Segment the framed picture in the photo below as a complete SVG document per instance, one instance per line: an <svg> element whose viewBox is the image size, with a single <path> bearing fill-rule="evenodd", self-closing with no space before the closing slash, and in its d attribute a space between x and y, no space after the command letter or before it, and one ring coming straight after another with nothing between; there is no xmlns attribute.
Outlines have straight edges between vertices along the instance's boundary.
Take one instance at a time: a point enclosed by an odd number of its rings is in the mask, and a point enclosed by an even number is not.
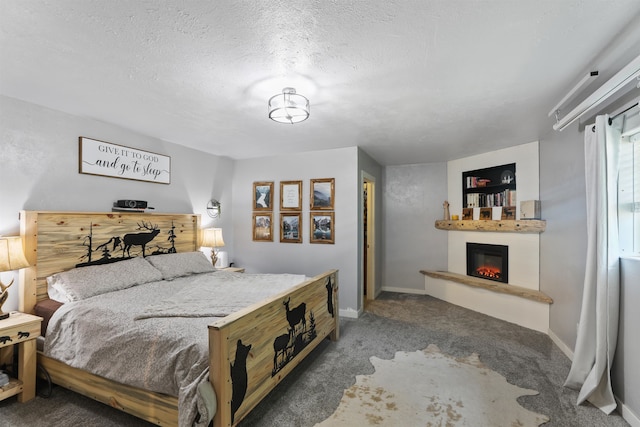
<svg viewBox="0 0 640 427"><path fill-rule="evenodd" d="M280 211L300 211L302 203L302 195L301 191L302 187L302 181L281 181L280 184Z"/></svg>
<svg viewBox="0 0 640 427"><path fill-rule="evenodd" d="M334 212L310 212L310 243L319 243L334 244L334 234L335 230L334 217Z"/></svg>
<svg viewBox="0 0 640 427"><path fill-rule="evenodd" d="M328 178L324 179L311 179L310 191L311 189L310 198L310 210L334 210L334 178Z"/></svg>
<svg viewBox="0 0 640 427"><path fill-rule="evenodd" d="M473 220L473 208L463 208L462 213L462 220Z"/></svg>
<svg viewBox="0 0 640 427"><path fill-rule="evenodd" d="M273 242L272 223L272 213L253 213L253 241L266 241Z"/></svg>
<svg viewBox="0 0 640 427"><path fill-rule="evenodd" d="M253 211L272 211L273 209L272 201L274 182L253 182Z"/></svg>
<svg viewBox="0 0 640 427"><path fill-rule="evenodd" d="M502 207L501 219L504 220L515 220L516 218L516 207L514 206L506 206Z"/></svg>
<svg viewBox="0 0 640 427"><path fill-rule="evenodd" d="M280 213L280 242L285 243L302 243L301 228L301 213Z"/></svg>
<svg viewBox="0 0 640 427"><path fill-rule="evenodd" d="M492 208L490 207L482 207L484 208L480 208L480 214L479 219L482 220L492 220Z"/></svg>
<svg viewBox="0 0 640 427"><path fill-rule="evenodd" d="M79 137L79 173L86 174L134 180L166 184L171 184L171 158L168 156L101 141L84 137Z"/></svg>

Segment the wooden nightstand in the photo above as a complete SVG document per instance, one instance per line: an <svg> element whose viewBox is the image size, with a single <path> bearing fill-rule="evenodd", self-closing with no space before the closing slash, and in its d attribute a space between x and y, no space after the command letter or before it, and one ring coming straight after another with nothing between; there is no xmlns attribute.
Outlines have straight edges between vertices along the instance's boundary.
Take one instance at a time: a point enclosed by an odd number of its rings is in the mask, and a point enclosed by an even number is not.
<svg viewBox="0 0 640 427"><path fill-rule="evenodd" d="M236 272L240 273L244 273L245 271L245 269L244 268L236 267L225 267L227 268L222 268L223 271Z"/></svg>
<svg viewBox="0 0 640 427"><path fill-rule="evenodd" d="M18 379L10 378L10 383L0 388L0 401L17 394L17 398L18 402L25 402L30 400L35 397L36 370L36 338L40 335L42 318L33 315L17 312L12 312L9 318L0 321L0 348L15 345L17 344L19 353L18 362Z"/></svg>

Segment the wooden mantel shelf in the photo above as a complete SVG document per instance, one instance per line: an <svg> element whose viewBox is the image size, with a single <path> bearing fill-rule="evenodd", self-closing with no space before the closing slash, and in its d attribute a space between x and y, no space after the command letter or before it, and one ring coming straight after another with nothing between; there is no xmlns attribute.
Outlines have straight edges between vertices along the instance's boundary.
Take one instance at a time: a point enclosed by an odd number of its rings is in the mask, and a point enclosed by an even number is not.
<svg viewBox="0 0 640 427"><path fill-rule="evenodd" d="M498 282L450 272L442 271L420 270L421 273L430 277L447 280L474 287L477 287L496 292L508 294L524 298L543 303L552 304L554 300L544 293L540 291L533 290L528 288Z"/></svg>
<svg viewBox="0 0 640 427"><path fill-rule="evenodd" d="M477 231L500 232L540 233L546 229L546 220L435 220L435 227L438 229L454 231Z"/></svg>

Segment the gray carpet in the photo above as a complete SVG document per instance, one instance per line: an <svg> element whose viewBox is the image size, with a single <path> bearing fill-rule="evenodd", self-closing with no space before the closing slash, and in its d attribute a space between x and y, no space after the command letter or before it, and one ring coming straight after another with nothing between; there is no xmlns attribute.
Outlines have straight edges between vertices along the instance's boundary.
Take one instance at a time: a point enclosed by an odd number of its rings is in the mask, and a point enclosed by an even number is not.
<svg viewBox="0 0 640 427"><path fill-rule="evenodd" d="M562 386L570 367L570 362L546 335L458 307L428 296L388 293L383 293L377 300L367 305L366 313L357 320L341 319L341 338L337 343L325 341L240 423L240 427L261 426L312 426L330 416L339 404L343 391L354 383L356 374L372 374L373 368L369 361L371 356L387 359L393 358L396 351L414 351L424 349L430 344L436 344L443 353L456 357L464 357L476 352L484 364L504 376L511 383L523 388L538 390L540 394L536 396L523 396L518 400L523 407L547 415L551 421L544 426L628 426L618 414L607 416L590 405L576 406L577 393ZM15 397L0 402L0 425L21 427L46 426L145 426L152 425L56 386L50 399L39 397L25 404L17 404Z"/></svg>

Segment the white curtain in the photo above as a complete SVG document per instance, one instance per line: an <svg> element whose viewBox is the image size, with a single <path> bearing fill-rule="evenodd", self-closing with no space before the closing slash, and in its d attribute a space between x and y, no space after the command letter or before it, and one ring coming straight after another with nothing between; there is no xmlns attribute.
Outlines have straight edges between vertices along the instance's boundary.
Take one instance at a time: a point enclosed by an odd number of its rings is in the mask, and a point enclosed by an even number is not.
<svg viewBox="0 0 640 427"><path fill-rule="evenodd" d="M620 132L608 124L609 116L597 116L595 126L586 126L585 131L585 161L587 216L587 255L582 305L576 345L573 362L565 386L579 390L578 404L588 401L609 415L616 407L616 402L612 390L610 373L617 341L619 310L619 264L618 241L617 200L618 158L620 139Z"/></svg>

